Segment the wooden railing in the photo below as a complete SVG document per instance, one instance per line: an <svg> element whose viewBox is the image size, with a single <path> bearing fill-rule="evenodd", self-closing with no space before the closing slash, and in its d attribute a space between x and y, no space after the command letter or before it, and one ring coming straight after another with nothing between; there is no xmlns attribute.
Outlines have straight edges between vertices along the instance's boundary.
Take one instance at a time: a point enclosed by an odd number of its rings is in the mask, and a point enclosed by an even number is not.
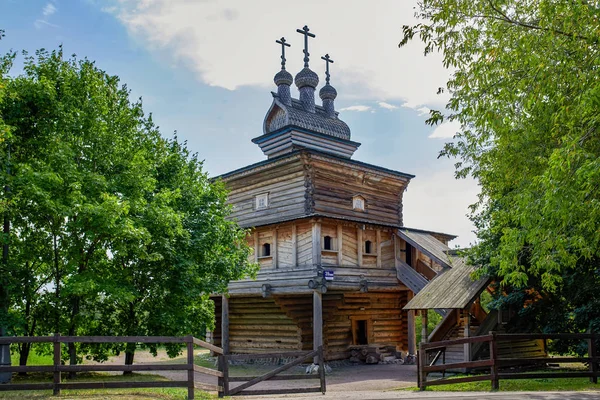
<svg viewBox="0 0 600 400"><path fill-rule="evenodd" d="M224 372L224 377L219 381L223 388L223 392L218 393L220 397L224 396L245 395L271 395L301 393L320 392L325 394L326 389L323 348L321 345L317 350L311 351L300 351L280 353L243 354L235 355L223 355L219 356L219 369ZM228 369L229 360L246 360L264 358L292 358L296 357L296 359L269 372L260 376L243 376L235 377L229 376ZM304 380L307 379L320 379L320 387L250 390L246 390L250 387L267 380ZM302 363L306 360L314 357L319 367L319 375L304 374L300 374L278 375L278 374ZM230 382L246 382L233 388L230 388Z"/></svg>
<svg viewBox="0 0 600 400"><path fill-rule="evenodd" d="M598 367L600 360L597 353L596 342L600 336L592 333L582 334L498 334L493 332L488 335L428 343L420 343L418 357L418 386L421 390L425 390L427 386L490 380L492 390L498 390L500 379L528 379L589 377L591 382L596 383L600 373ZM539 339L586 340L588 345L588 357L547 357L525 358L498 358L498 341L537 340ZM449 346L488 342L490 359L436 365L428 362L430 352L437 354ZM547 363L589 363L589 371L520 372L503 372L500 368ZM460 369L472 370L476 369L490 372L486 374L468 376L457 378L445 378L445 373L449 370L457 370ZM443 379L427 380L427 375L432 372L443 372Z"/></svg>
<svg viewBox="0 0 600 400"><path fill-rule="evenodd" d="M43 366L0 366L0 373L31 372L42 372L53 373L53 382L45 383L10 384L0 384L0 391L23 390L53 390L54 395L59 395L62 389L149 388L176 387L188 387L188 399L194 399L194 388L222 392L222 386L206 384L195 382L194 373L201 373L223 379L223 372L195 365L194 360L194 345L199 346L210 350L217 354L223 354L223 349L191 336L181 337L155 336L64 336L56 335L44 337L0 337L0 344L25 343L53 343L53 365ZM67 343L175 343L186 344L187 354L187 363L183 364L120 365L61 365L61 345ZM62 383L61 378L61 372L72 372L165 371L187 371L187 380L146 382L134 381L104 382L74 382Z"/></svg>

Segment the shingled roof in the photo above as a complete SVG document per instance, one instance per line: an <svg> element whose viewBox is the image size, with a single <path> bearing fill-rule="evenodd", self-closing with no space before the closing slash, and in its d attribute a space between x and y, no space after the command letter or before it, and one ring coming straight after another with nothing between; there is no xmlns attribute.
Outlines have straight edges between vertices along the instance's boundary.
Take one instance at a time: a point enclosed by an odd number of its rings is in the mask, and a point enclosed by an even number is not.
<svg viewBox="0 0 600 400"><path fill-rule="evenodd" d="M351 135L350 129L346 123L337 118L337 111L334 117L329 117L322 106L315 105L315 113L306 111L300 100L295 99L291 99L291 106L288 106L279 101L277 93L272 93L274 97L274 101L266 115L263 126L263 133L268 134L290 125L342 139L349 140Z"/></svg>
<svg viewBox="0 0 600 400"><path fill-rule="evenodd" d="M420 291L409 302L403 309L408 310L439 309L464 309L486 288L490 281L489 277L484 277L474 281L471 279L471 275L477 268L466 263L464 258L451 256L447 256L452 268L448 269L440 275L431 281Z"/></svg>

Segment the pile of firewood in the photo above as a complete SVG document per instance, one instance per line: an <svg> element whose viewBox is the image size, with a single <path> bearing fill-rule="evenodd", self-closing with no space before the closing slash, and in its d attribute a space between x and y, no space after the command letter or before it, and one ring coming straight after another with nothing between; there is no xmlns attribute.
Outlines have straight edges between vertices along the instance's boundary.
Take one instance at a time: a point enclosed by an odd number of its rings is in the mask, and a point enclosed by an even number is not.
<svg viewBox="0 0 600 400"><path fill-rule="evenodd" d="M349 360L354 363L377 364L381 362L387 362L398 359L402 359L401 353L397 351L395 346L372 344L374 345L360 345L350 346L349 349L351 356Z"/></svg>

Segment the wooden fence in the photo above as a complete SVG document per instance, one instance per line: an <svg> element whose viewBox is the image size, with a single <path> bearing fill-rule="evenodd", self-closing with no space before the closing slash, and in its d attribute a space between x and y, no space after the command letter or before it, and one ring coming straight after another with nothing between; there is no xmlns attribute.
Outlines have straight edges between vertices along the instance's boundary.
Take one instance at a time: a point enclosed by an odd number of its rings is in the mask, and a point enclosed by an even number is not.
<svg viewBox="0 0 600 400"><path fill-rule="evenodd" d="M596 342L600 336L594 333L580 334L498 334L493 332L488 335L420 344L417 361L418 365L418 386L423 391L427 386L491 380L492 391L499 389L499 379L531 379L556 378L589 377L591 382L596 383L600 373L598 367L600 360L597 353ZM498 341L534 340L538 339L586 340L588 345L588 357L547 357L525 358L498 358ZM434 357L434 362L429 363L429 352L443 353L446 347L454 345L480 343L489 343L489 349L490 359L435 365L439 357ZM546 363L589 363L589 371L522 372L502 372L503 368ZM473 369L490 371L488 374L476 375L457 378L445 378L446 371L459 369L473 370ZM443 372L442 379L427 380L427 375L432 372Z"/></svg>
<svg viewBox="0 0 600 400"><path fill-rule="evenodd" d="M210 350L217 354L222 355L224 350L218 347L191 336L181 337L151 336L115 336L111 337L99 336L64 336L57 335L44 337L0 337L0 344L25 343L53 343L53 365L45 366L0 366L0 373L31 372L48 372L53 373L53 382L45 383L10 384L0 384L0 391L23 390L53 390L54 395L59 395L62 389L146 388L175 387L188 387L188 399L194 399L194 388L223 392L222 386L212 385L196 382L194 376L195 372L217 377L220 381L224 376L223 371L202 367L194 364L194 345L199 346ZM61 365L61 345L67 343L176 343L185 344L187 348L187 363L183 364L122 365ZM187 380L146 382L132 381L108 382L61 382L61 372L108 372L128 371L187 371Z"/></svg>
<svg viewBox="0 0 600 400"><path fill-rule="evenodd" d="M258 354L219 355L219 369L224 371L224 377L219 381L223 388L223 393L219 392L220 397L224 396L245 395L264 395L320 392L325 394L326 389L323 348L321 345L317 350L311 351L300 351L280 353ZM269 372L260 376L255 376L233 377L229 375L228 366L230 360L246 360L264 358L295 358L296 359ZM252 390L246 390L250 387L267 380L304 380L307 379L320 379L320 387ZM277 375L313 357L319 366L318 375L304 374ZM233 388L230 388L230 382L246 382Z"/></svg>

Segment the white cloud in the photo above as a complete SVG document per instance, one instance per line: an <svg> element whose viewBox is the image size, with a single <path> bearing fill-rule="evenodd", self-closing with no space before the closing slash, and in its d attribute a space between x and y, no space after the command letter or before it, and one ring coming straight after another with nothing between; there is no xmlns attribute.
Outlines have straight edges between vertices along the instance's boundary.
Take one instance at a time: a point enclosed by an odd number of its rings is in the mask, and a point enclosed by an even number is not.
<svg viewBox="0 0 600 400"><path fill-rule="evenodd" d="M431 110L427 107L423 106L424 107L417 108L416 111L417 111L419 116L428 116L430 111Z"/></svg>
<svg viewBox="0 0 600 400"><path fill-rule="evenodd" d="M59 28L59 26L42 19L37 19L34 23L34 25L36 29L40 29L44 27L44 26L48 26L54 28Z"/></svg>
<svg viewBox="0 0 600 400"><path fill-rule="evenodd" d="M372 111L372 107L364 105L353 105L355 106L351 106L340 109L340 111L354 111L359 112Z"/></svg>
<svg viewBox="0 0 600 400"><path fill-rule="evenodd" d="M57 8L51 3L47 3L44 7L42 13L43 11L43 15L46 17L53 15L57 10Z"/></svg>
<svg viewBox="0 0 600 400"><path fill-rule="evenodd" d="M433 138L448 139L453 137L461 128L460 124L456 121L451 121L449 122L444 122L437 126L434 130L428 137Z"/></svg>
<svg viewBox="0 0 600 400"><path fill-rule="evenodd" d="M393 110L398 108L397 106L390 104L386 102L381 101L377 104L382 108L390 110Z"/></svg>
<svg viewBox="0 0 600 400"><path fill-rule="evenodd" d="M479 191L479 185L471 178L458 180L454 178L454 172L452 168L449 168L432 172L428 171L421 173L417 171L416 176L410 183L403 199L404 226L442 232L457 235L459 237L450 243L450 247L460 246L465 247L475 242L474 226L465 215L468 211L468 206L476 202Z"/></svg>
<svg viewBox="0 0 600 400"><path fill-rule="evenodd" d="M324 64L319 56L329 53L336 62L332 66L332 83L346 99L385 99L439 107L446 103L447 91L442 97L436 94L439 86L444 86L450 74L442 67L441 55L435 53L423 58L423 45L416 41L399 50L398 44L402 37L402 25L415 23L413 1L381 0L373 4L359 0L347 0L341 8L339 0L305 0L292 12L278 0L256 0L252 1L232 0L195 1L183 0L113 0L114 7L104 8L119 19L132 35L152 51L164 53L169 59L194 71L199 80L207 84L233 90L243 85L273 86L272 77L279 68L279 49L274 40L284 36L292 46L286 53L288 69L292 74L302 68L302 37L295 31L307 23L317 38L310 40L311 68L318 72L323 82ZM355 28L366 25L368 29Z"/></svg>

